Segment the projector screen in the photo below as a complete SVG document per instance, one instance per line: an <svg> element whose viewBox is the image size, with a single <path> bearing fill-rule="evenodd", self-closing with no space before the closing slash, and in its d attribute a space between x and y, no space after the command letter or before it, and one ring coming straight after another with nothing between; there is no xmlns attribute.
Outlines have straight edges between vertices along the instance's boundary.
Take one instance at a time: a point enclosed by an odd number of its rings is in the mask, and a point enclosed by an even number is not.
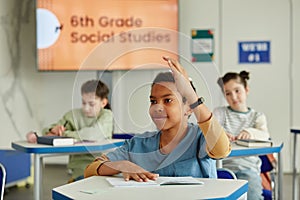
<svg viewBox="0 0 300 200"><path fill-rule="evenodd" d="M151 68L160 68L164 63L161 58L163 55L177 57L178 49L178 4L177 0L37 0L37 9L36 14L38 71L45 71L94 70L123 70Z"/></svg>

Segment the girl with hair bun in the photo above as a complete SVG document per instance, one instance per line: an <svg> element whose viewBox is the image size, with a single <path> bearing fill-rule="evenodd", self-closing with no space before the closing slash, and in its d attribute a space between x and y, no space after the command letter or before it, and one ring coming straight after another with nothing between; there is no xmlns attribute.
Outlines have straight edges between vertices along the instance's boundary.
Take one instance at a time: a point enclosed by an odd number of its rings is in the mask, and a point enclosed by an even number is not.
<svg viewBox="0 0 300 200"><path fill-rule="evenodd" d="M228 138L232 141L239 139L251 139L268 140L270 137L267 127L267 122L264 114L256 111L252 108L248 107L247 100L249 89L247 81L249 80L249 72L245 71L241 71L240 73L230 72L227 73L217 81L226 99L228 106L219 107L214 109L213 113L227 133ZM248 194L248 200L256 200L263 199L262 192L262 185L260 175L261 159L257 156L247 157L229 158L223 161L224 167L232 170L236 175L238 179L243 179L248 180L249 187Z"/></svg>

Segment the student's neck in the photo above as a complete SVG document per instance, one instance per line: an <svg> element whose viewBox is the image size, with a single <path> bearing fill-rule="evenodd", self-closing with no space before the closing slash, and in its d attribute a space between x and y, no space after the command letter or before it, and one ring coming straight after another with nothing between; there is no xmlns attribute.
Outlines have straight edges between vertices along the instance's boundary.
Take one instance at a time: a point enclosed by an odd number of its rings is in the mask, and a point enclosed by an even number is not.
<svg viewBox="0 0 300 200"><path fill-rule="evenodd" d="M161 152L165 154L169 154L172 150L176 148L176 147L185 136L188 130L188 126L187 123L185 124L178 127L179 128L170 129L162 131L162 133L160 139L160 148Z"/></svg>

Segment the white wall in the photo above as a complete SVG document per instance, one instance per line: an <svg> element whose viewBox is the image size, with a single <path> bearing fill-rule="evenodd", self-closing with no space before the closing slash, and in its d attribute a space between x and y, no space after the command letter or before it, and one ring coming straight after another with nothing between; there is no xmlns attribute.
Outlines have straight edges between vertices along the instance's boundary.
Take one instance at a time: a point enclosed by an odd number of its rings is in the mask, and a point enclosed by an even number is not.
<svg viewBox="0 0 300 200"><path fill-rule="evenodd" d="M250 92L248 104L256 110L263 112L267 115L269 129L274 140L283 141L285 145L283 152L284 171L291 171L291 134L289 133L292 111L293 115L297 115L294 108L290 109L291 94L290 87L291 54L290 45L291 44L290 5L288 1L257 0L251 1L232 0L220 1L206 1L192 0L184 1L180 1L180 31L190 35L190 30L194 28L205 29L211 28L215 29L216 45L215 52L216 58L215 62L222 75L229 71L234 71L238 72L244 69L250 71ZM263 41L267 40L271 42L271 63L267 64L262 64L242 65L238 63L238 41ZM297 87L295 82L293 94L296 93ZM187 48L182 51L189 51ZM204 65L201 63L195 65Z"/></svg>
<svg viewBox="0 0 300 200"><path fill-rule="evenodd" d="M289 47L290 43L289 4L285 1L274 1L270 0L258 1L246 1L231 0L227 1L223 1L223 47L223 72L230 71L240 71L243 69L250 71L250 86L249 105L257 110L265 113L268 121L268 125L272 139L284 142L283 155L290 155L290 136L289 132L290 124L290 113L289 109L290 97L290 93L289 89L290 85L289 79L290 61L290 51ZM248 64L238 65L238 53L237 45L238 41L265 41L263 40L271 41L271 63L267 64ZM283 156L284 169L290 168L290 156Z"/></svg>
<svg viewBox="0 0 300 200"><path fill-rule="evenodd" d="M291 116L291 123L290 121L291 127L292 127L300 129L300 90L299 88L300 84L300 80L299 76L300 72L300 58L299 54L300 50L300 16L300 0L292 0L292 10L291 15L292 19L291 26L292 24L291 42L290 49L291 47L292 54L290 55L292 68L290 73L291 93L291 104L290 108ZM299 144L297 150L299 156L300 149ZM297 164L299 170L300 163L299 165L299 158ZM299 135L298 137L298 145L299 143ZM290 149L292 148L291 146Z"/></svg>
<svg viewBox="0 0 300 200"><path fill-rule="evenodd" d="M292 17L293 23L292 22L293 27L292 40L291 44L292 43L291 47L293 52L291 61L293 66L291 76L293 86L292 90L293 98L293 103L292 108L293 118L292 125L297 127L300 128L300 89L299 91L300 80L299 76L300 72L300 66L299 68L300 62L300 58L299 54L300 50L300 25L299 27L300 21L300 1L298 0L294 0L293 3L293 19Z"/></svg>
<svg viewBox="0 0 300 200"><path fill-rule="evenodd" d="M68 72L42 73L37 71L36 64L35 25L35 12L34 1L30 0L25 0L21 2L17 0L0 0L0 83L0 124L1 130L0 149L6 149L11 148L11 141L24 140L27 132L33 130L40 132L45 126L55 122L61 117L63 113L74 107L80 106L80 94L78 90L73 94L73 87L75 83L80 83L87 79L96 78L96 72L83 72L78 75L77 72ZM51 158L50 162L66 163L66 157Z"/></svg>

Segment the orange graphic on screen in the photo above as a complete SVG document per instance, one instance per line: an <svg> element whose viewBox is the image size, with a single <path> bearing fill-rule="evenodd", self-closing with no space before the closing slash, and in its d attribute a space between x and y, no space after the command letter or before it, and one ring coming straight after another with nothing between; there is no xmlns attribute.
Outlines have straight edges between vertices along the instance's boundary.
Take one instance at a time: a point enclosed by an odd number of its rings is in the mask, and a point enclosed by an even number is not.
<svg viewBox="0 0 300 200"><path fill-rule="evenodd" d="M136 68L147 63L158 63L149 68L159 67L162 63L161 58L162 55L177 56L178 48L178 11L177 0L167 0L163 1L153 0L141 0L137 1L125 0L116 0L112 1L102 0L65 0L61 1L55 0L37 0L37 35L38 57L38 66L39 70L47 71L56 70L124 70Z"/></svg>

